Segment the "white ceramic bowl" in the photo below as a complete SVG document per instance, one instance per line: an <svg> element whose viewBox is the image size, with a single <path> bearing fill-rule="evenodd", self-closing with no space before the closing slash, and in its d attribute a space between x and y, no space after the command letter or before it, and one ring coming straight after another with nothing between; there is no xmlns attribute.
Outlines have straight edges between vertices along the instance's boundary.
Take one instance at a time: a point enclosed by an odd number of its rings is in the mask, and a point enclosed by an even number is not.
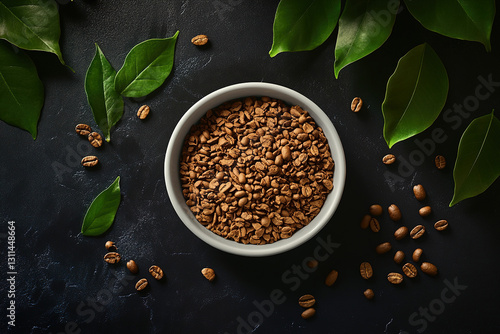
<svg viewBox="0 0 500 334"><path fill-rule="evenodd" d="M182 117L175 128L170 139L166 152L164 167L165 181L169 198L176 212L186 227L198 237L210 245L225 252L246 256L266 256L281 253L297 247L315 236L331 219L340 201L344 187L346 175L345 157L341 141L333 125L327 115L314 103L310 99L291 89L274 84L258 82L250 82L237 84L222 88L206 96L193 105ZM297 231L290 238L281 240L271 244L262 245L242 244L219 236L206 228L197 221L185 202L182 192L179 170L179 161L184 140L192 125L196 123L208 110L218 106L223 103L231 100L249 96L266 96L282 100L289 105L298 105L308 112L315 121L323 130L329 144L335 165L334 174L334 188L327 198L319 213L308 225Z"/></svg>

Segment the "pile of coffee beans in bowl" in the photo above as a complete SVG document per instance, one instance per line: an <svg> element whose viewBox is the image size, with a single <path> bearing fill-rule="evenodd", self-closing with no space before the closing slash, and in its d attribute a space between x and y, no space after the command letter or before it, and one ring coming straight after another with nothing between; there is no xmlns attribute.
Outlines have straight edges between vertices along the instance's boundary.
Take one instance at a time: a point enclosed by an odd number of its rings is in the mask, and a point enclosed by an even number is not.
<svg viewBox="0 0 500 334"><path fill-rule="evenodd" d="M328 143L323 131L306 111L299 106L288 106L282 101L266 97L248 97L230 101L210 110L191 128L184 141L180 162L180 175L183 194L186 202L198 221L209 230L227 239L246 244L262 245L289 238L298 230L307 225L319 212L327 196L333 189L334 163Z"/></svg>

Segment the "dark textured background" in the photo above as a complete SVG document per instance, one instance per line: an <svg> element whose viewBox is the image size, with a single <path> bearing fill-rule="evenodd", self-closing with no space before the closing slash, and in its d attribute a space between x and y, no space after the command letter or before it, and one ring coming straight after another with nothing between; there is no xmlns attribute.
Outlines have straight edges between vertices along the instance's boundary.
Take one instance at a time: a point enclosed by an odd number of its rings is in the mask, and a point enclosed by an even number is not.
<svg viewBox="0 0 500 334"><path fill-rule="evenodd" d="M272 23L278 0L142 1L77 1L68 4L61 0L61 45L65 59L75 74L60 65L54 55L31 52L47 92L36 141L26 132L0 122L0 210L1 262L0 333L57 333L61 332L102 333L253 333L413 333L425 328L425 333L499 333L498 304L500 267L494 263L499 250L499 181L481 195L448 208L453 191L452 171L460 136L472 119L500 108L499 87L466 118L446 122L442 114L430 129L389 149L382 138L383 117L380 109L387 81L401 56L418 44L428 41L446 65L451 84L446 108L472 101L481 76L500 83L500 25L497 20L492 33L493 53L486 53L482 44L446 38L423 29L405 9L398 15L392 36L379 50L342 70L337 81L333 74L335 38L337 31L320 47L310 52L280 54L272 59L267 55L272 43ZM312 99L329 115L344 144L348 173L344 195L336 214L317 237L339 245L313 273L296 272L321 243L315 238L297 249L278 256L263 258L246 258L223 253L199 241L178 219L167 197L163 176L164 153L174 126L188 108L205 95L224 86L245 81L265 81L290 87ZM97 42L113 66L118 70L131 47L149 38L171 36L180 29L173 72L162 87L144 99L125 99L125 114L111 134L112 141L96 151L73 131L76 123L87 123L96 128L84 91L84 78ZM83 216L92 199L120 175L122 199L113 227L102 237L85 237L79 234ZM387 240L410 255L415 247L423 247L425 259L439 266L438 277L422 275L397 287L386 282L386 273L399 270L391 255L375 256L374 245ZM359 229L360 219L372 203L398 204L405 218L400 223L410 227L423 223L430 232L421 240L394 241L392 234L398 225L383 216L380 234ZM17 270L16 293L16 327L7 327L6 236L8 220L16 221ZM419 148L414 140L427 141L435 128L442 128L447 139L439 144L392 188L384 176L386 170L396 174ZM131 279L124 262L114 268L103 261L104 242L114 239L124 259L135 259L141 272ZM420 204L414 198L410 187L421 182L426 188L434 214L425 220L416 214ZM162 282L151 281L147 293L138 293L132 288L138 278L147 277L150 264L162 266L167 278ZM317 297L317 316L305 322L296 298L308 292ZM77 163L82 155L98 154L101 167L87 171ZM370 260L376 276L367 282L359 276L359 263ZM191 36L206 33L211 41L207 48L197 48L190 43ZM354 96L362 96L366 107L357 115L348 110ZM145 122L135 117L135 110L146 102L153 110ZM206 266L216 269L217 281L211 284L202 277L199 270ZM335 286L327 287L323 284L326 274L335 267L340 273ZM442 172L432 165L435 154L445 154L449 164ZM448 219L452 227L440 234L431 227L437 219ZM385 167L380 160L389 151L399 157L400 164ZM282 291L281 304L269 306L270 293L276 289ZM376 293L375 300L367 301L361 293L370 286ZM455 294L447 289L447 282L463 287ZM63 172L54 170L54 166L64 166ZM430 308L427 317L418 313ZM264 312L256 305L265 305Z"/></svg>

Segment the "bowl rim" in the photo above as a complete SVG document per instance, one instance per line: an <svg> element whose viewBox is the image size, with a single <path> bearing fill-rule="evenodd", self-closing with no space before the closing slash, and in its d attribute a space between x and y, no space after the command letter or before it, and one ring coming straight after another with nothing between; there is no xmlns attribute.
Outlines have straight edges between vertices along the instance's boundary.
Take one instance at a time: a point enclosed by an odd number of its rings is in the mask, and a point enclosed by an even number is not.
<svg viewBox="0 0 500 334"><path fill-rule="evenodd" d="M177 215L188 229L204 242L215 248L231 254L254 257L267 256L282 253L300 246L316 235L332 218L341 200L346 180L346 163L342 143L334 126L327 114L310 99L298 92L282 85L264 82L245 82L231 85L218 89L208 94L192 105L176 124L168 143L164 163L164 177L168 196ZM319 214L306 226L294 233L292 237L269 244L261 245L243 244L222 237L209 230L198 222L186 204L183 196L176 196L181 188L179 174L179 159L185 137L192 125L196 123L207 111L225 102L249 96L266 96L279 99L290 105L300 105L303 109L308 111L315 121L323 130L327 138L335 165L334 176L334 189L329 194ZM328 203L329 207L324 206Z"/></svg>

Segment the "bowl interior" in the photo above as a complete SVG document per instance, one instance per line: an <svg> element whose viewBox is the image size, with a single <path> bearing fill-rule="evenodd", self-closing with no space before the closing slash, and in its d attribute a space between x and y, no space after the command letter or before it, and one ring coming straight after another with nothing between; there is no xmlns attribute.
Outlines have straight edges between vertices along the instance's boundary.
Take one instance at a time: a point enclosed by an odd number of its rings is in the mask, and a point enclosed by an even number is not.
<svg viewBox="0 0 500 334"><path fill-rule="evenodd" d="M314 103L304 96L288 88L273 84L257 82L251 82L232 85L218 90L202 98L187 111L174 129L168 145L165 160L165 178L168 195L176 212L185 225L198 237L215 248L234 254L248 256L264 256L277 254L296 247L313 237L332 217L340 201L344 187L346 172L345 158L343 148L339 137L333 125L327 115ZM184 140L190 129L208 110L216 107L225 102L248 96L258 97L265 96L282 100L289 105L298 105L308 112L315 121L323 130L328 140L335 166L333 179L334 187L317 216L306 226L295 232L290 238L277 241L271 244L262 245L242 244L219 236L207 229L198 222L185 202L182 192L179 171L179 160Z"/></svg>

